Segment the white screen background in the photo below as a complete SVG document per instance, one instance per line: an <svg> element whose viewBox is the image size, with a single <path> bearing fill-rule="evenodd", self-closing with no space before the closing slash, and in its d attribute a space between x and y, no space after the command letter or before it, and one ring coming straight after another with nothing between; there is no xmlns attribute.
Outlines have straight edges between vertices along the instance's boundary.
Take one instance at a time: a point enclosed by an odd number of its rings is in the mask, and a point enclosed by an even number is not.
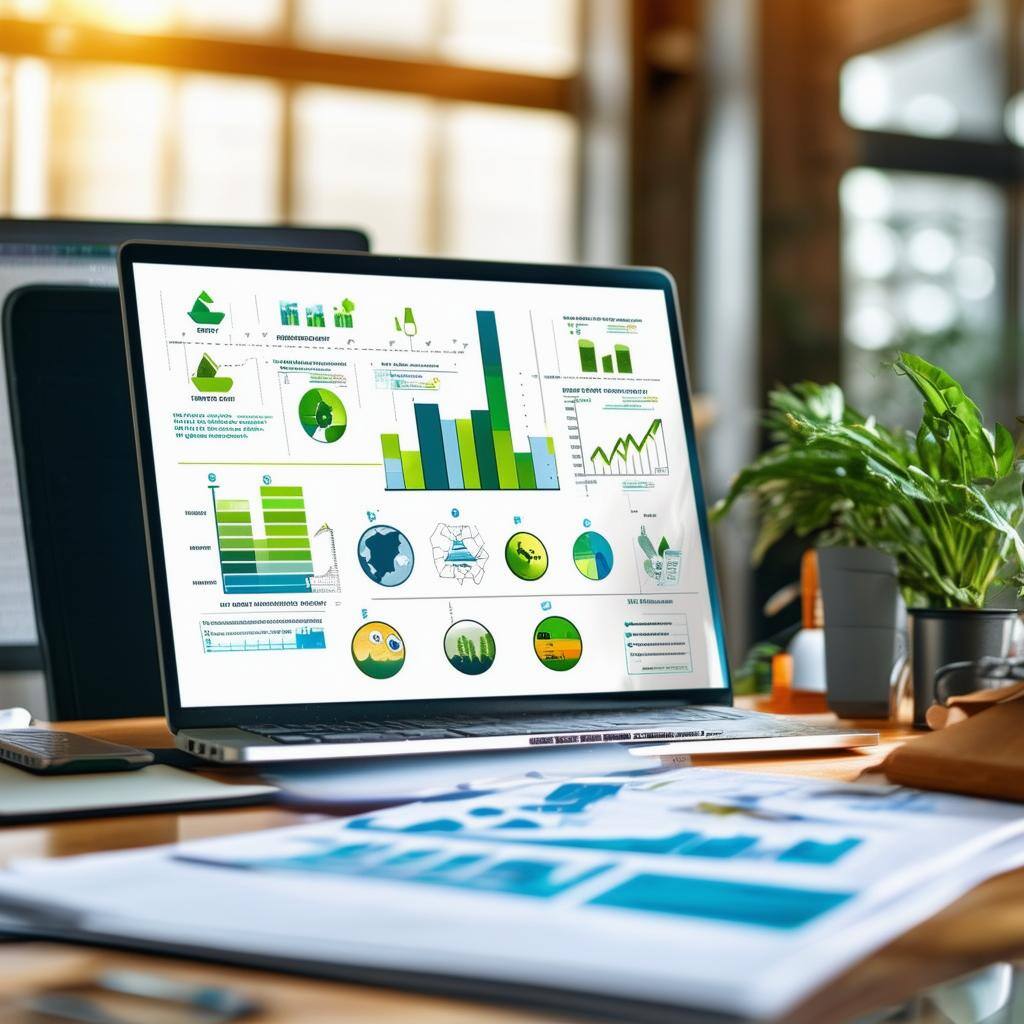
<svg viewBox="0 0 1024 1024"><path fill-rule="evenodd" d="M135 280L181 702L184 707L424 699L691 689L723 686L664 297L658 290L223 268L138 265ZM441 419L461 419L487 406L476 312L495 314L514 449L529 450L528 436L552 438L559 487L545 490L387 490L381 435L398 433L403 451L419 449L414 404L437 404ZM317 593L224 593L211 484L219 499L248 503L254 536L264 536L260 491L266 479L271 487L300 488L310 535L326 524L335 543L332 560L326 533L313 540L313 574L322 577ZM400 586L382 587L364 572L358 548L363 531L382 524L402 531L415 553L412 571ZM354 634L371 621L386 623L401 638L404 661L396 675L376 679L358 670L351 654ZM481 622L494 638L495 661L482 675L460 673L447 658L443 638L454 621ZM569 670L554 671L542 663L534 639L538 626L548 615L567 618L579 632L583 653ZM342 402L347 420L343 436L329 444L308 435L299 419L299 401L309 389L324 388ZM540 538L547 552L547 571L538 579L521 579L506 566L505 541L521 530ZM469 576L452 577L434 548L441 528L461 528L478 556ZM612 570L599 580L583 575L572 556L577 537L590 530L601 534L613 553ZM192 380L205 353L232 382L228 392L200 392ZM187 314L203 290L223 321L197 325ZM333 312L345 297L355 302L351 326L334 326ZM616 473L603 473L590 455L599 447L611 454ZM300 326L282 326L281 302L295 302ZM656 418L662 425L638 457L628 437L641 441ZM593 341L596 370L586 370L579 340ZM665 556L650 563L640 539L642 531ZM306 326L306 309L323 309L325 326ZM295 633L323 634L322 645L297 645ZM627 460L614 455L615 442L626 440ZM405 322L406 306L414 311L415 334ZM615 345L627 346L628 363L617 358Z"/></svg>

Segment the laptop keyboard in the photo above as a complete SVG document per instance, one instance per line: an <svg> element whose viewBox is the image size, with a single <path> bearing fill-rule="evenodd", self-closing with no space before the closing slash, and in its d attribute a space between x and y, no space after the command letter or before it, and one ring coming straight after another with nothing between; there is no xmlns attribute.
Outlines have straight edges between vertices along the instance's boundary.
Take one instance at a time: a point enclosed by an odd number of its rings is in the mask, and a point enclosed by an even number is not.
<svg viewBox="0 0 1024 1024"><path fill-rule="evenodd" d="M596 739L609 740L619 731L626 740L639 730L650 732L649 739L668 739L699 735L703 730L702 724L733 720L743 717L742 713L720 708L678 708L674 709L635 709L628 712L608 711L590 714L577 713L546 716L527 714L495 716L454 715L382 720L366 720L313 724L270 724L245 726L246 731L282 744L358 743L490 737L512 735L593 733Z"/></svg>

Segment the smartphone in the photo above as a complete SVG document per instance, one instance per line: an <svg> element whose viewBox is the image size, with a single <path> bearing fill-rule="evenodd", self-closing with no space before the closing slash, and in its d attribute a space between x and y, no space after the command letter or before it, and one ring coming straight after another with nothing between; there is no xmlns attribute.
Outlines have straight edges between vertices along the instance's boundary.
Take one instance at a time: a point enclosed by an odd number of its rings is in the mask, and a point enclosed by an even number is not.
<svg viewBox="0 0 1024 1024"><path fill-rule="evenodd" d="M0 730L0 760L40 774L79 773L132 770L140 768L153 762L155 756L147 750L81 736L74 733L37 728Z"/></svg>

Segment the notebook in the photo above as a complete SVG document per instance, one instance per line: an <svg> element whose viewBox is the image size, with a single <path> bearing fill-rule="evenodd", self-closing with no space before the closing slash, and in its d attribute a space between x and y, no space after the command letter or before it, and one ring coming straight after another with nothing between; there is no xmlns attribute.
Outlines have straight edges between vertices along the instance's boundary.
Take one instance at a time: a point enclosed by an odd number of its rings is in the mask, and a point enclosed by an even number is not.
<svg viewBox="0 0 1024 1024"><path fill-rule="evenodd" d="M0 825L17 824L106 815L178 810L210 806L235 806L270 802L278 791L274 786L224 783L164 765L151 765L137 771L45 776L33 774L17 767L0 764Z"/></svg>
<svg viewBox="0 0 1024 1024"><path fill-rule="evenodd" d="M891 782L920 788L1024 802L1024 746L1019 738L1024 734L1024 699L1015 699L993 705L963 721L900 746L889 755L882 767Z"/></svg>

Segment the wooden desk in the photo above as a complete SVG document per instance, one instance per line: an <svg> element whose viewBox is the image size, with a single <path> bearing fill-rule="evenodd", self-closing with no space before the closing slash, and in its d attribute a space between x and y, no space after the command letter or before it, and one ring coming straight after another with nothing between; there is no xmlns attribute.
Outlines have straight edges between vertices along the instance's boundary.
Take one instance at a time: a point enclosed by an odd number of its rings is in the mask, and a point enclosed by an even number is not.
<svg viewBox="0 0 1024 1024"><path fill-rule="evenodd" d="M131 966L197 982L225 985L254 995L266 1008L256 1024L322 1024L334 1020L471 1024L565 1020L561 1017L354 985L316 981L257 971L203 965L167 957L122 954L53 944L17 942L0 945L0 998L69 981L86 980L100 968ZM790 1019L798 1024L824 1024L845 1021L859 1013L902 1000L927 987L995 961L1024 958L1024 870L996 878L858 965L809 1001ZM129 816L0 829L0 864L24 857L52 857L152 845L294 824L309 819L299 814L266 808ZM878 763L895 744L914 736L908 729L883 726L881 746L864 753L850 752L722 758L695 758L695 762L734 768L850 780ZM170 746L170 737L161 718L108 722L66 723L67 727L97 737L144 746Z"/></svg>

